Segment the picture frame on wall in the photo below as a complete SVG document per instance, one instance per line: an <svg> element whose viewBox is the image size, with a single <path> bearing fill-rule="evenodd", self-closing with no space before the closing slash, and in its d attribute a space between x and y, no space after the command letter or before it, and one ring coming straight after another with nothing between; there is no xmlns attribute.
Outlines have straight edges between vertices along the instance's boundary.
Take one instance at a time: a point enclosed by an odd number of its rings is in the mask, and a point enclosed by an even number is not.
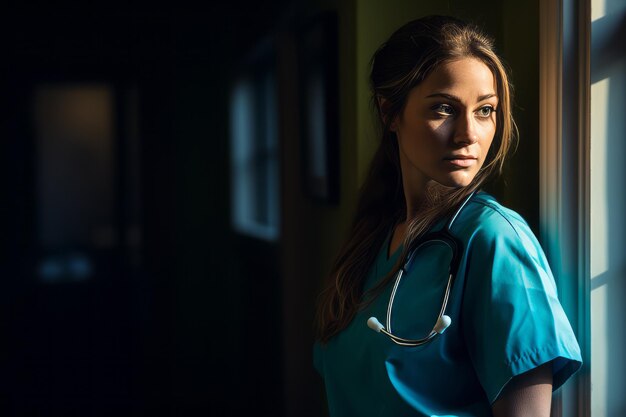
<svg viewBox="0 0 626 417"><path fill-rule="evenodd" d="M297 34L299 87L300 127L303 171L302 176L306 193L312 200L326 204L337 204L339 200L339 160L338 67L338 15L330 11L318 14L302 25Z"/></svg>

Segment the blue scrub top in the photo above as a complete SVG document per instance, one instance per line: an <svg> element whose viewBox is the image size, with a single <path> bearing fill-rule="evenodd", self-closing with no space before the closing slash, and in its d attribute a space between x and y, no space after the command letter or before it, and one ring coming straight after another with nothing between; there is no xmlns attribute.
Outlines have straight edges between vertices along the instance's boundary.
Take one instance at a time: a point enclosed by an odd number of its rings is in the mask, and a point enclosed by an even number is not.
<svg viewBox="0 0 626 417"><path fill-rule="evenodd" d="M420 347L397 346L387 337L368 328L367 319L374 315L384 324L392 283L366 308L358 313L349 326L325 345L315 344L314 351L315 366L324 379L330 415L334 417L347 416L458 416L492 416L491 405L511 378L552 360L553 389L560 387L581 365L580 350L570 324L558 300L554 279L540 245L525 221L515 212L502 206L491 195L481 192L472 198L451 227L451 233L463 243L462 258L447 308L452 323L443 335ZM445 288L451 252L446 246L431 244L420 250L398 289L393 307L392 330L396 335L407 338L423 338L430 332L437 318ZM388 237L371 268L365 284L365 290L372 288L393 266L400 254L402 247L387 259Z"/></svg>

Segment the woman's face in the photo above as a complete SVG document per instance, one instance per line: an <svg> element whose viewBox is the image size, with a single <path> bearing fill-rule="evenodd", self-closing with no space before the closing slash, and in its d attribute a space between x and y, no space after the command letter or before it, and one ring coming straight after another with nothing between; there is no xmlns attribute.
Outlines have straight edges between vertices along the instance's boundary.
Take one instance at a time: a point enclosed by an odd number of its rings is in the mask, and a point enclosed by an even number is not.
<svg viewBox="0 0 626 417"><path fill-rule="evenodd" d="M449 187L460 187L467 186L478 172L484 162L496 131L496 111L498 102L495 79L489 68L482 62L474 58L464 58L444 63L434 70L424 81L410 91L404 110L390 126L398 138L400 159L404 185L419 193L430 179Z"/></svg>

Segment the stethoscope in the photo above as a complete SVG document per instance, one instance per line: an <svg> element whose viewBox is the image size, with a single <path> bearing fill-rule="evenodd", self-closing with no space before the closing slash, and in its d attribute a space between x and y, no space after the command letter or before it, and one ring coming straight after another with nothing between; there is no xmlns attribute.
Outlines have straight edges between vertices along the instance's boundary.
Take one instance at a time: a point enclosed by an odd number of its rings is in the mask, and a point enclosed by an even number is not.
<svg viewBox="0 0 626 417"><path fill-rule="evenodd" d="M452 321L450 317L445 314L450 294L460 262L462 250L462 243L455 237L451 234L450 229L458 216L469 201L473 196L475 192L472 192L463 202L455 213L450 219L443 229L428 234L417 241L409 251L405 264L397 273L388 304L386 316L386 326L383 326L376 317L370 317L367 321L368 327L377 332L385 334L395 343L402 346L415 347L423 345L431 341L434 337L443 333L450 326ZM433 242L439 242L450 247L452 251L452 257L448 271L449 275L440 311L436 322L429 334L425 337L421 339L406 339L393 334L391 327L391 320L393 305L397 290L404 273L408 271L418 250L423 246Z"/></svg>

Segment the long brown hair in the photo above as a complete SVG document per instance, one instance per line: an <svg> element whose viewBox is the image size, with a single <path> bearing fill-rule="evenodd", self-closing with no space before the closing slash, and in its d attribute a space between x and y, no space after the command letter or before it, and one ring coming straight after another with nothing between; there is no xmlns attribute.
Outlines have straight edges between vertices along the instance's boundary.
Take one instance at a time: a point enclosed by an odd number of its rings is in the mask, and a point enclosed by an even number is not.
<svg viewBox="0 0 626 417"><path fill-rule="evenodd" d="M317 314L318 339L324 343L348 326L358 311L379 294L403 264L410 245L440 219L447 216L472 192L478 189L493 172L501 172L504 160L515 138L516 129L511 113L511 89L506 69L494 50L493 41L477 27L454 18L441 16L429 16L409 22L397 30L376 52L372 58L370 79L373 103L379 117L381 132L381 141L371 163L368 174L361 188L356 211L350 233L333 264L327 285L320 296ZM431 181L418 216L409 220L402 253L393 268L377 285L364 295L363 290L364 281L388 233L406 213L396 134L390 130L391 123L403 111L409 92L441 64L465 57L476 58L488 66L494 75L499 101L496 117L496 132L485 163L469 185L461 188L447 188ZM386 106L380 107L383 99Z"/></svg>

